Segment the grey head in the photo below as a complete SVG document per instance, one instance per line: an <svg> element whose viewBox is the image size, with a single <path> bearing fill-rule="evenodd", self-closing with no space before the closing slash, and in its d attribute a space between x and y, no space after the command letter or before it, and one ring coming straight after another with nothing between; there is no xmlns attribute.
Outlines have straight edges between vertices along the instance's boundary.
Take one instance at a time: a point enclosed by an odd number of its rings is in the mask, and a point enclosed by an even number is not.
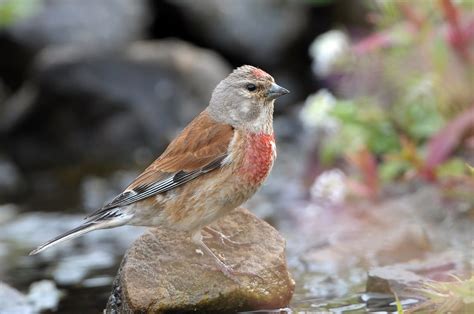
<svg viewBox="0 0 474 314"><path fill-rule="evenodd" d="M235 129L240 129L254 133L273 133L273 118L274 102L276 98L289 93L288 90L276 84L272 76L260 69L249 65L245 65L235 69L231 74L219 83L213 92L209 106L207 110L211 117L218 122L232 125Z"/></svg>

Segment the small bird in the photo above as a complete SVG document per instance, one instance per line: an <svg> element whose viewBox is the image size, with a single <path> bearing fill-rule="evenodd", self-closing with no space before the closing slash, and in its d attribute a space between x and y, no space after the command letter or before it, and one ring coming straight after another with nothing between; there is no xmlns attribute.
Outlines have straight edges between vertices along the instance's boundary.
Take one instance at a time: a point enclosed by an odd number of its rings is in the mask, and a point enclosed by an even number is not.
<svg viewBox="0 0 474 314"><path fill-rule="evenodd" d="M216 86L212 94L209 106L190 122L159 157L120 194L101 208L87 217L83 224L45 243L32 251L30 255L36 254L58 243L75 238L91 231L129 225L155 227L186 232L190 235L193 242L214 259L219 269L227 276L231 278L236 272L228 266L205 245L201 232L203 229L215 235L217 231L207 227L210 224L242 204L254 194L268 176L276 157L276 150L273 127L274 100L290 91L276 84L272 76L261 69L246 65L237 68Z"/></svg>

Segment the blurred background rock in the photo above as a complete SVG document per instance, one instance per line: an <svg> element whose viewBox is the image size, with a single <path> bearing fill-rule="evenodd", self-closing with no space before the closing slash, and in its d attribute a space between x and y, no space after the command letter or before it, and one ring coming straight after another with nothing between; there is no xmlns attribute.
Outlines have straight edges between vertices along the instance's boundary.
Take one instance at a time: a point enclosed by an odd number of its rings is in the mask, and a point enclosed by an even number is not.
<svg viewBox="0 0 474 314"><path fill-rule="evenodd" d="M149 162L186 123L208 103L209 96L216 84L236 66L246 63L258 65L278 77L281 84L292 90L291 98L283 101L289 104L301 99L316 86L308 65L307 46L317 33L328 28L332 19L329 15L334 9L331 5L315 6L311 2L291 1L209 1L197 3L193 1L129 1L125 0L101 1L2 1L2 29L0 35L0 73L1 83L0 128L2 153L5 160L13 160L19 175L27 176L22 188L40 197L35 202L35 209L45 194L53 199L58 186L70 186L73 194L80 179L87 174L107 174L121 167L141 166ZM51 190L37 180L51 171L69 169L64 182L57 182L57 174L48 179ZM41 209L50 208L55 204L47 203Z"/></svg>
<svg viewBox="0 0 474 314"><path fill-rule="evenodd" d="M363 292L369 266L385 266L439 253L450 247L471 253L474 178L468 165L474 165L474 114L473 77L474 15L471 1L432 0L413 3L402 1L286 0L162 0L0 0L0 279L22 292L0 288L0 294L17 296L18 303L34 312L47 308L64 312L102 310L110 291L111 282L126 247L143 231L137 227L95 233L34 258L24 256L32 247L80 222L81 217L121 191L133 177L159 154L182 127L207 105L213 87L236 66L250 64L263 68L292 93L277 103L275 125L278 142L278 158L273 172L264 188L246 206L282 230L288 241L289 261L298 281L293 308L329 309L327 300L344 297L333 306L369 307L369 299L395 308L393 296L381 300ZM38 291L57 297L45 308L38 299ZM452 271L459 276L469 273L465 269ZM415 304L423 304L423 296L417 295ZM33 287L36 280L52 280ZM401 227L387 228L394 222Z"/></svg>

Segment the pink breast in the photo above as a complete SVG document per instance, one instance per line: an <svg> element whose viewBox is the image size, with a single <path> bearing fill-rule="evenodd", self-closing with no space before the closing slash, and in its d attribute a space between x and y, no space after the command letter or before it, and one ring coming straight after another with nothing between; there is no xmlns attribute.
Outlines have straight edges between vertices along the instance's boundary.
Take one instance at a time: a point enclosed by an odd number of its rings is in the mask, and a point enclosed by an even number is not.
<svg viewBox="0 0 474 314"><path fill-rule="evenodd" d="M268 175L273 165L274 160L276 156L275 143L273 134L247 134L246 139L245 150L243 158L243 164L240 173L249 184L259 184L263 182Z"/></svg>

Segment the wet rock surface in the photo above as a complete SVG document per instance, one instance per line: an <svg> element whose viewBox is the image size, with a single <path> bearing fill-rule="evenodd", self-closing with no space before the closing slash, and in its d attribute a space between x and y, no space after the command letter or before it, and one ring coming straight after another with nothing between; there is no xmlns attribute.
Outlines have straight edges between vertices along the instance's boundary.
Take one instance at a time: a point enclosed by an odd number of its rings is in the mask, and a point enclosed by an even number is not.
<svg viewBox="0 0 474 314"><path fill-rule="evenodd" d="M151 229L133 244L125 256L114 284L113 291L107 306L107 313L157 312L174 311L182 312L198 311L234 312L240 310L274 309L287 306L293 294L294 283L287 269L284 250L285 242L275 229L252 214L248 210L240 208L215 224L214 228L227 235L234 235L232 240L245 244L235 247L231 247L214 238L205 239L206 244L237 271L252 272L261 277L239 275L240 285L229 279L220 272L215 270L214 261L209 257L198 253L195 246L186 235L157 229Z"/></svg>
<svg viewBox="0 0 474 314"><path fill-rule="evenodd" d="M442 253L433 254L428 258L421 260L381 267L374 268L369 271L367 284L366 288L367 292L386 293L396 293L401 296L410 296L419 293L423 285L433 280L438 281L452 281L456 279L453 276L460 278L469 278L472 271L469 265L469 254L464 255L459 252L451 251L447 251Z"/></svg>
<svg viewBox="0 0 474 314"><path fill-rule="evenodd" d="M317 243L302 256L302 260L314 270L329 273L340 273L352 267L367 267L375 265L387 265L424 257L431 249L431 241L423 229L423 225L419 225L415 217L404 216L400 214L403 209L393 210L393 203L388 202L384 204L378 204L377 209L369 210L361 204L337 213L322 213L315 229L329 237Z"/></svg>

